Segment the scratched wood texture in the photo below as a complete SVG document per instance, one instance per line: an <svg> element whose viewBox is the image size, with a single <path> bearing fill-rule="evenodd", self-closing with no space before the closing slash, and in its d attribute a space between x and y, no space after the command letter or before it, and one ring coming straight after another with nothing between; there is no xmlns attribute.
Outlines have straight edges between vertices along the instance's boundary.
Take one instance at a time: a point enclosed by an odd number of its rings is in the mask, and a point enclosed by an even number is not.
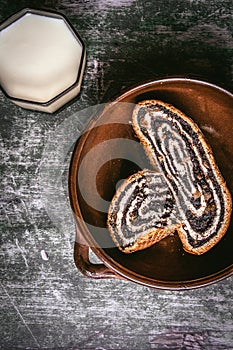
<svg viewBox="0 0 233 350"><path fill-rule="evenodd" d="M197 349L218 350L233 349L233 277L205 288L182 292L158 291L128 282L116 280L93 280L83 277L76 268L73 261L74 226L67 198L67 175L72 148L90 115L88 111L91 106L108 101L126 88L143 81L167 74L196 74L233 90L233 0L166 0L151 1L133 0L99 0L91 1L59 0L30 1L0 0L0 21L24 7L42 8L59 11L67 16L86 42L88 55L86 69L81 93L78 98L60 111L52 115L20 109L12 104L1 94L0 99L1 185L1 249L0 253L1 287L0 349L75 349L79 350L130 349Z"/></svg>

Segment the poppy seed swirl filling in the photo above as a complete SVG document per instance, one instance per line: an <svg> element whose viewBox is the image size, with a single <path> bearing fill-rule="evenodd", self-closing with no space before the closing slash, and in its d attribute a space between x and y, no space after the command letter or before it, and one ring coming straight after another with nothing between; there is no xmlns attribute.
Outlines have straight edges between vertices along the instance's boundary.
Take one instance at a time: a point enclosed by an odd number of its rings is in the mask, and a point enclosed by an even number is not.
<svg viewBox="0 0 233 350"><path fill-rule="evenodd" d="M134 243L141 239L143 241L145 237L150 240L153 245L155 238L153 235L157 234L156 240L161 239L170 233L176 221L177 212L176 214L175 200L172 193L161 175L153 171L145 169L133 175L123 182L115 195L114 199L111 203L108 218L108 225L113 238L117 245L126 252L129 252ZM168 232L167 227L171 227Z"/></svg>
<svg viewBox="0 0 233 350"><path fill-rule="evenodd" d="M160 101L146 101L136 106L133 115L133 127L136 134L139 138L144 147L150 161L153 166L159 168L164 179L175 200L178 214L177 217L177 225L181 223L177 230L185 249L190 252L196 254L201 254L212 247L222 236L225 232L229 223L231 198L226 186L213 157L212 153L201 132L193 121L175 108Z"/></svg>

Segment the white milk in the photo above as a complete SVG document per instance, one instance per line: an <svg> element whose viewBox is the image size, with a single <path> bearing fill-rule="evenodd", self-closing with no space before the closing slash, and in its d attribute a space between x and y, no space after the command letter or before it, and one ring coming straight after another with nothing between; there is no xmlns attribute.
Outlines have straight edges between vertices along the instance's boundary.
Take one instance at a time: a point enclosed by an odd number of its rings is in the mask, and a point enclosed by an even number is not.
<svg viewBox="0 0 233 350"><path fill-rule="evenodd" d="M75 83L77 79L83 50L83 45L70 29L63 18L58 18L32 13L26 13L20 18L2 30L0 36L0 78L1 86L10 97L23 100L42 103L47 102L54 98ZM64 104L80 91L80 81L77 91L68 94L66 99L64 95L61 102L55 108L59 108L61 103ZM24 103L19 104L27 108ZM32 103L30 108L34 108Z"/></svg>

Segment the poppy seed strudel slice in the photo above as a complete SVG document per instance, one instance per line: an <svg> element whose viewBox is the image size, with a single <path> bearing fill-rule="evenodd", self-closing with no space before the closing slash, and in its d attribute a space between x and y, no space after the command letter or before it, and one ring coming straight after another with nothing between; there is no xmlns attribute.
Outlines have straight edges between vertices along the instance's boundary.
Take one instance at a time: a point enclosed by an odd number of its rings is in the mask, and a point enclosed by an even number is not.
<svg viewBox="0 0 233 350"><path fill-rule="evenodd" d="M132 175L123 182L116 191L109 208L107 224L112 237L115 243L121 251L128 253L147 248L175 231L176 227L176 212L175 201L172 193L161 175L153 171L145 169Z"/></svg>
<svg viewBox="0 0 233 350"><path fill-rule="evenodd" d="M180 238L184 248L187 252L195 254L202 254L206 252L216 244L223 237L227 230L230 221L231 211L231 197L224 180L217 166L210 148L206 142L203 135L195 123L183 113L174 107L161 101L153 100L140 102L135 108L133 114L133 120L132 124L136 134L140 140L152 164L160 169L169 188L175 199L181 225L177 229Z"/></svg>

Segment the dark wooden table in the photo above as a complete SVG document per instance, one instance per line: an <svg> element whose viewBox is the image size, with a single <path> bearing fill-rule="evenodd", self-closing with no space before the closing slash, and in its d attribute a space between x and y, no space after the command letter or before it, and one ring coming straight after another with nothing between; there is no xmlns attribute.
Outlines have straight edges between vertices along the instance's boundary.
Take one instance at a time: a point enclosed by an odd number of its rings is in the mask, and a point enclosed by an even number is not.
<svg viewBox="0 0 233 350"><path fill-rule="evenodd" d="M22 109L14 105L0 93L1 151L1 284L0 295L1 299L0 344L1 349L109 349L205 349L218 350L233 349L233 281L232 277L205 288L180 292L154 290L128 282L117 280L93 280L83 277L73 263L73 246L75 238L75 231L67 196L67 175L73 144L83 129L88 117L84 110L97 104L107 102L128 87L163 75L184 74L196 75L233 90L233 0L210 1L206 0L159 0L155 1L129 0L95 0L91 1L59 0L30 1L0 0L0 21L24 7L41 8L58 11L66 15L85 41L88 53L86 70L80 96L66 107L52 115Z"/></svg>

